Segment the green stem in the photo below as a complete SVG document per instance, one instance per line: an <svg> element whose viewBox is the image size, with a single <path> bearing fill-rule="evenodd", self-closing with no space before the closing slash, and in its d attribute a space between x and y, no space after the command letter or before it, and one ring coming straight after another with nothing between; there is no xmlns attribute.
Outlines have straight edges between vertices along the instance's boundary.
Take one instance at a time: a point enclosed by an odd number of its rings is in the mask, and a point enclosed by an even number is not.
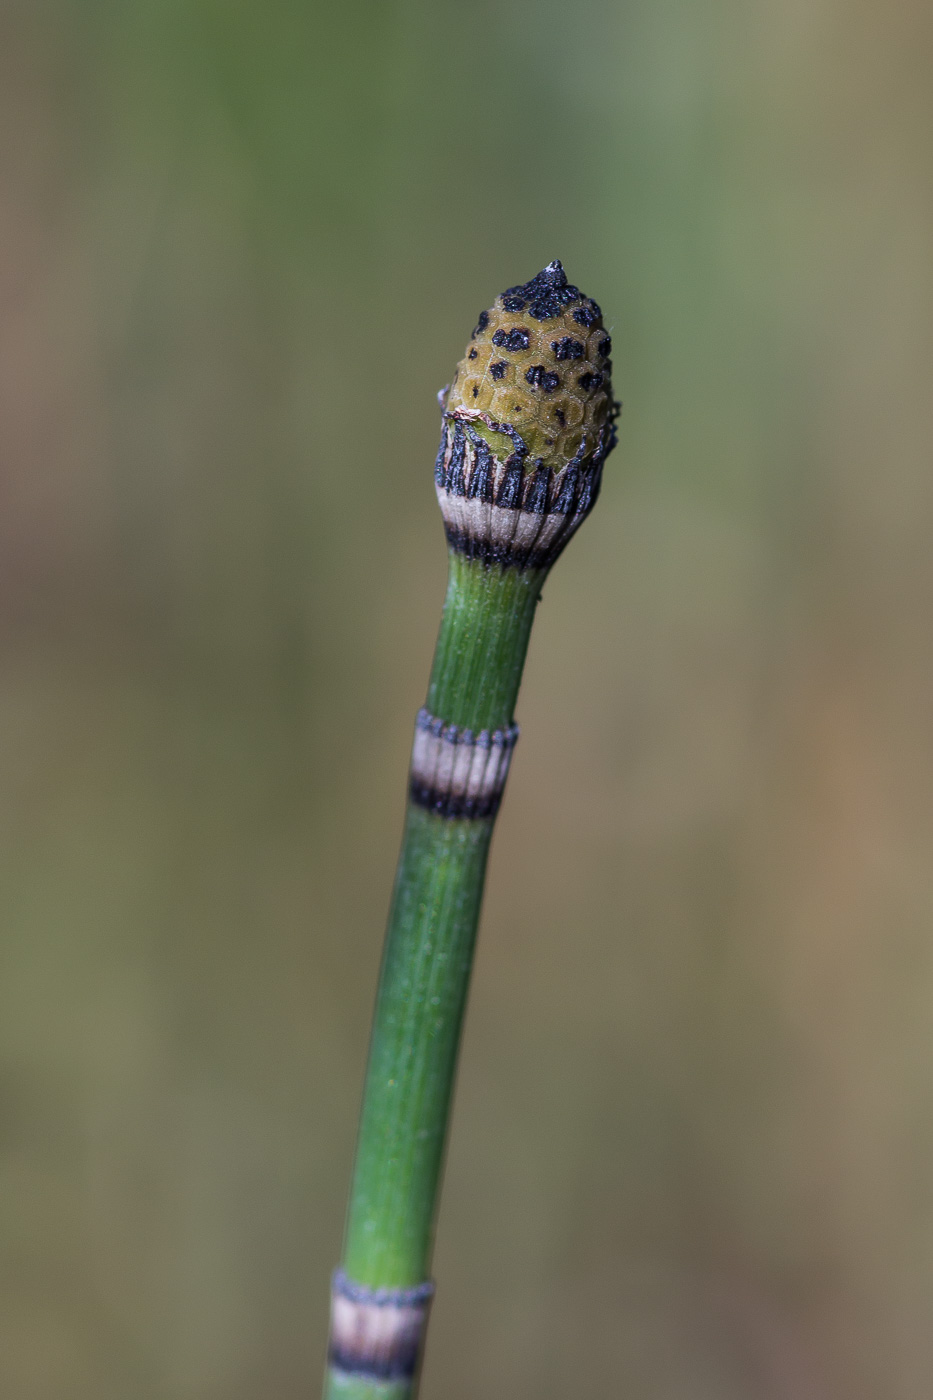
<svg viewBox="0 0 933 1400"><path fill-rule="evenodd" d="M344 1267L351 1278L371 1287L405 1287L424 1281L429 1269L435 1198L442 1156L461 1024L470 972L492 821L449 820L410 804L391 914L376 1009L345 1246Z"/></svg>
<svg viewBox="0 0 933 1400"><path fill-rule="evenodd" d="M328 1372L324 1391L325 1400L408 1400L415 1394L416 1384L410 1381L378 1381L360 1376L346 1374L335 1368L331 1367Z"/></svg>
<svg viewBox="0 0 933 1400"><path fill-rule="evenodd" d="M451 819L409 802L378 991L347 1226L343 1268L352 1280L372 1288L399 1288L421 1283L429 1273L436 1205L461 1030L494 817ZM472 731L503 729L511 722L535 610L545 572L485 565L451 552L448 588L428 696L430 713ZM413 1388L331 1372L327 1396L400 1398L413 1393Z"/></svg>
<svg viewBox="0 0 933 1400"><path fill-rule="evenodd" d="M427 699L427 709L451 723L477 730L502 728L512 721L534 615L546 571L528 571L484 565L451 551L448 586Z"/></svg>

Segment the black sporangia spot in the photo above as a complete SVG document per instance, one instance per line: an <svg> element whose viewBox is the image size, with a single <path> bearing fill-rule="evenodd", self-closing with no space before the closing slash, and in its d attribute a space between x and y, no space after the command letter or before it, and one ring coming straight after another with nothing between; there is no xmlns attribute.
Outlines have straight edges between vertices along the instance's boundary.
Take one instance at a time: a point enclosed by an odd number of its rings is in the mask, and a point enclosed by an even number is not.
<svg viewBox="0 0 933 1400"><path fill-rule="evenodd" d="M469 359L473 359L477 358L478 353L475 347L470 349L468 357Z"/></svg>
<svg viewBox="0 0 933 1400"><path fill-rule="evenodd" d="M474 398L478 397L479 390L478 386L474 385L472 389L472 395Z"/></svg>
<svg viewBox="0 0 933 1400"><path fill-rule="evenodd" d="M516 313L524 310L526 303L522 297L514 295L504 294L501 299L504 310L512 313Z"/></svg>
<svg viewBox="0 0 933 1400"><path fill-rule="evenodd" d="M562 426L564 426L566 422L566 416L563 410L559 408L555 408L554 415Z"/></svg>
<svg viewBox="0 0 933 1400"><path fill-rule="evenodd" d="M595 302L588 302L575 309L573 313L573 317L576 322L586 327L592 327L601 315L600 309Z"/></svg>
<svg viewBox="0 0 933 1400"><path fill-rule="evenodd" d="M492 337L493 344L501 348L506 348L513 351L528 349L530 342L529 332L522 327L514 327L507 331L501 328L495 331Z"/></svg>
<svg viewBox="0 0 933 1400"><path fill-rule="evenodd" d="M611 352L612 344L610 336L605 336L599 343L597 348L600 355L606 358Z"/></svg>
<svg viewBox="0 0 933 1400"><path fill-rule="evenodd" d="M529 315L535 319L542 320L559 316L565 307L580 299L581 294L575 286L569 285L560 261L554 261L526 284L509 288L502 294L503 306L508 298L518 298L525 302L530 302Z"/></svg>
<svg viewBox="0 0 933 1400"><path fill-rule="evenodd" d="M543 365L536 365L526 370L525 379L529 384L541 387L545 393L551 392L559 386L561 377L555 372L548 372Z"/></svg>
<svg viewBox="0 0 933 1400"><path fill-rule="evenodd" d="M578 359L584 357L584 346L581 342L570 337L564 337L550 344L557 360L565 360Z"/></svg>
<svg viewBox="0 0 933 1400"><path fill-rule="evenodd" d="M491 374L494 379L499 380L503 378L509 363L505 361L499 361L491 364L490 369Z"/></svg>
<svg viewBox="0 0 933 1400"><path fill-rule="evenodd" d="M592 388L597 388L602 383L603 377L601 373L587 371L579 377L578 383L583 390L588 391Z"/></svg>
<svg viewBox="0 0 933 1400"><path fill-rule="evenodd" d="M472 333L471 338L473 338L478 334L482 333L487 328L489 321L489 312L485 310L480 313L477 325Z"/></svg>

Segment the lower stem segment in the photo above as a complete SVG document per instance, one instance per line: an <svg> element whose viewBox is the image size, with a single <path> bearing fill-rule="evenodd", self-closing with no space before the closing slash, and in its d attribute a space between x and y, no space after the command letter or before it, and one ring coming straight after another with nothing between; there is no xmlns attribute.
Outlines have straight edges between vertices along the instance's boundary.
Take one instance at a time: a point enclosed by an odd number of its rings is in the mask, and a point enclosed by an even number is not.
<svg viewBox="0 0 933 1400"><path fill-rule="evenodd" d="M415 1393L414 1382L410 1380L380 1381L359 1375L346 1373L333 1366L329 1366L325 1391L325 1400L409 1400Z"/></svg>
<svg viewBox="0 0 933 1400"><path fill-rule="evenodd" d="M413 1395L430 1290L423 1287L430 1268L437 1194L496 800L489 815L466 817L445 815L424 796L430 785L413 783L390 915L377 997L341 1272L336 1276L326 1400L406 1400ZM447 744L466 763L473 751L493 753L511 721L543 574L487 565L452 554L449 583L428 698L438 737L429 739L439 754ZM458 810L448 801L442 811Z"/></svg>
<svg viewBox="0 0 933 1400"><path fill-rule="evenodd" d="M376 1288L399 1288L423 1282L430 1260L435 1194L444 1147L449 1103L472 958L492 821L449 820L410 804L380 982L360 1130L344 1258L344 1269L354 1281Z"/></svg>

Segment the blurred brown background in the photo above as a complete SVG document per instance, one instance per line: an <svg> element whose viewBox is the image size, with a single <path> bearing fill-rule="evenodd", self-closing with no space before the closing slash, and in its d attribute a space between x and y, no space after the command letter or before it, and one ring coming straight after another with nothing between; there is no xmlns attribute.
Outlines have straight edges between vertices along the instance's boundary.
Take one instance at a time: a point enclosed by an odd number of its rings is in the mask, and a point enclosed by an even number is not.
<svg viewBox="0 0 933 1400"><path fill-rule="evenodd" d="M918 1400L933 1393L933 875L931 351L933 347L933 11L923 0L575 1L347 0L6 0L0 7L0 243L2 938L0 997L0 1394L7 1400L295 1400L317 1394L384 914L396 855L411 723L424 694L446 560L431 480L442 386L481 307L554 257L606 308L624 413L600 508L553 574L539 616L519 711L524 733L495 845L440 1224L425 1399Z"/></svg>

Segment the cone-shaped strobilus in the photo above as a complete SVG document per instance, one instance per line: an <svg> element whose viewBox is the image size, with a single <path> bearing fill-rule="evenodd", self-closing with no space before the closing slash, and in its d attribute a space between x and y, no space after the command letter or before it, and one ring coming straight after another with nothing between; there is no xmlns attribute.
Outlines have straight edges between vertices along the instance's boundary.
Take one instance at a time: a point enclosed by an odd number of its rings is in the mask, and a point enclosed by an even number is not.
<svg viewBox="0 0 933 1400"><path fill-rule="evenodd" d="M414 1395L433 1285L428 1278L441 1163L490 840L518 733L513 714L535 608L550 567L596 502L604 462L615 443L609 338L598 305L569 283L559 262L553 262L528 283L508 289L481 315L451 384L440 396L444 422L434 478L449 545L449 582L426 704L416 718L406 821L379 982L342 1263L334 1277L326 1400L406 1400Z"/></svg>

